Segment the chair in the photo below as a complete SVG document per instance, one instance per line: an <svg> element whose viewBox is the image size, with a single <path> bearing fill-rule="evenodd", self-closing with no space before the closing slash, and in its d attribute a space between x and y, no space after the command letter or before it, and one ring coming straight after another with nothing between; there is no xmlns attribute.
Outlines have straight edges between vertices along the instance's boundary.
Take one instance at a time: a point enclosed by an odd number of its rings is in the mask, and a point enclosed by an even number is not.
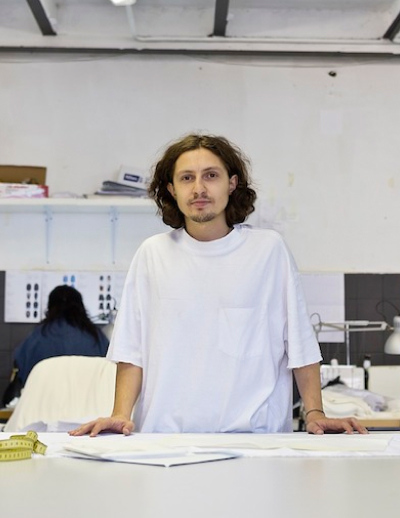
<svg viewBox="0 0 400 518"><path fill-rule="evenodd" d="M31 424L40 422L47 423L63 422L65 429L57 429L57 431L67 431L75 426L74 424L102 416L110 415L113 407L115 388L116 365L102 357L62 356L46 359L38 363L32 370L28 378L19 400L12 415L4 427L4 432L13 432L25 430Z"/></svg>

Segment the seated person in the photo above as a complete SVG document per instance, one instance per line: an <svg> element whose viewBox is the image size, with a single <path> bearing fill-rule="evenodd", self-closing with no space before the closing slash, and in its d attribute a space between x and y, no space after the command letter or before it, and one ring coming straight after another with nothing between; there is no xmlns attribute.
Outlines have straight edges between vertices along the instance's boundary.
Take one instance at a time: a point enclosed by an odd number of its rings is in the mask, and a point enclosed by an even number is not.
<svg viewBox="0 0 400 518"><path fill-rule="evenodd" d="M34 330L16 349L14 353L14 363L18 370L17 375L23 387L33 367L40 361L51 357L69 355L92 356L105 356L108 348L108 340L102 332L88 317L80 292L68 285L61 285L52 290L49 296L46 317Z"/></svg>

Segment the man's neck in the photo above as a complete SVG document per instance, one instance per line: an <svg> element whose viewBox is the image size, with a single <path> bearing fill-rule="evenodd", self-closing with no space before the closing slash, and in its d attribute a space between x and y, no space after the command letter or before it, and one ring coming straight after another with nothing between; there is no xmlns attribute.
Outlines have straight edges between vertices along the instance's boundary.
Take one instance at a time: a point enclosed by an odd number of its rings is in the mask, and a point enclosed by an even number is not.
<svg viewBox="0 0 400 518"><path fill-rule="evenodd" d="M192 221L187 221L185 225L186 230L189 235L195 239L199 241L211 241L219 239L225 237L232 229L225 223L227 222L217 224L216 222L197 223Z"/></svg>

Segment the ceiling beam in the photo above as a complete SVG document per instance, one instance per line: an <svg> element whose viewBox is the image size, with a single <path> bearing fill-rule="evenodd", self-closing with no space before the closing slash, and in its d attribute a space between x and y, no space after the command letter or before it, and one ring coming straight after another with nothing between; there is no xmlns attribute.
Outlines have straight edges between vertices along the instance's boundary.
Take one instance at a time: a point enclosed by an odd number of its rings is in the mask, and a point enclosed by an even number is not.
<svg viewBox="0 0 400 518"><path fill-rule="evenodd" d="M26 0L38 25L41 31L44 36L54 36L57 34L54 28L53 24L55 20L50 16L49 11L49 5L42 0Z"/></svg>
<svg viewBox="0 0 400 518"><path fill-rule="evenodd" d="M386 39L393 41L397 35L400 31L400 13L399 13L393 22L384 35L383 38Z"/></svg>
<svg viewBox="0 0 400 518"><path fill-rule="evenodd" d="M214 25L213 36L222 36L222 37L226 36L226 29L228 21L229 0L216 0L215 5Z"/></svg>
<svg viewBox="0 0 400 518"><path fill-rule="evenodd" d="M200 47L196 46L146 47L141 46L128 48L116 47L87 47L79 46L75 47L57 46L0 46L0 56L4 53L11 53L21 54L25 53L46 54L75 54L120 55L142 55L146 54L153 55L212 55L235 56L239 57L246 56L257 56L278 58L282 57L297 58L341 58L345 60L347 58L361 60L379 59L391 61L400 59L400 45L388 43L380 45L368 45L360 49L358 45L340 46L329 48L329 46L304 47L290 44L277 49L271 44L253 49L251 45L236 47L230 44L228 47L219 45L211 48ZM208 41L213 40L208 37Z"/></svg>

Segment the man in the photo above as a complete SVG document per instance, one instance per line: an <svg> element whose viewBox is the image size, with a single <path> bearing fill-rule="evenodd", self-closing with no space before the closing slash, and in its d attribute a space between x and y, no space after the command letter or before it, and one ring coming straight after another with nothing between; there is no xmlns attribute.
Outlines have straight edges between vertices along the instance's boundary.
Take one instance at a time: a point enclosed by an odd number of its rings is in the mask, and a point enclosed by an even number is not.
<svg viewBox="0 0 400 518"><path fill-rule="evenodd" d="M246 160L241 151L223 137L190 135L169 146L156 166L149 193L156 202L164 222L175 230L148 238L136 253L129 270L108 354L109 359L118 362L115 403L111 417L97 419L71 432L72 436L87 433L93 436L104 430L128 434L135 429L144 432L256 432L263 433L292 431L292 371L306 410L306 426L309 433L367 431L354 419L327 419L323 413L319 375L320 350L307 315L298 273L291 255L279 234L271 230L252 228L242 223L253 210L256 194L250 186ZM134 423L130 418L135 404Z"/></svg>

